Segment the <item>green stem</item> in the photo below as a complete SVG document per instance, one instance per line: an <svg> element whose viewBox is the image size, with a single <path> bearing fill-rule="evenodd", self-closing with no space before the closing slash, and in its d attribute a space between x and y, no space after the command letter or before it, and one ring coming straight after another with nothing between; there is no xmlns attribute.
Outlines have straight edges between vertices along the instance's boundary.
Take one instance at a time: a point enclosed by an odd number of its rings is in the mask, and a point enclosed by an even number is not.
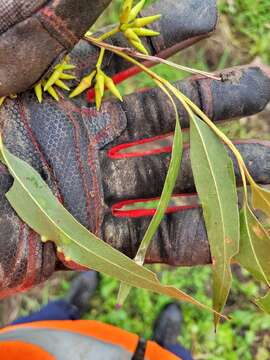
<svg viewBox="0 0 270 360"><path fill-rule="evenodd" d="M117 27L113 29L110 31L109 31L102 35L98 38L95 40L99 41L103 41L115 35L120 31L119 26L117 26Z"/></svg>
<svg viewBox="0 0 270 360"><path fill-rule="evenodd" d="M102 48L101 49L98 60L96 66L96 68L99 70L100 69L104 58L105 50L106 49Z"/></svg>

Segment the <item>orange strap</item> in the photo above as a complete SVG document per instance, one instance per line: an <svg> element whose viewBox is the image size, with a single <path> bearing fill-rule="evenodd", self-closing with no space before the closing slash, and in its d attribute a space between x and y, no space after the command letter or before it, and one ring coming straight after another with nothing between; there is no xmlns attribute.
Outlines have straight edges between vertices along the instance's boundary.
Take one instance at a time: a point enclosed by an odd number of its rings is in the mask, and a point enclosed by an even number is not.
<svg viewBox="0 0 270 360"><path fill-rule="evenodd" d="M22 328L42 328L69 331L92 337L102 341L117 345L120 345L133 354L136 350L139 339L138 336L129 332L113 326L96 321L84 320L78 320L76 321L44 321L12 326L0 330L0 334L8 332L12 330L18 330ZM150 360L180 360L175 355L164 349L154 342L148 340L146 351L146 358ZM36 360L37 358L31 357L32 360ZM43 359L43 357L38 357L37 359ZM47 360L45 357L44 360ZM48 360L51 360L49 357Z"/></svg>
<svg viewBox="0 0 270 360"><path fill-rule="evenodd" d="M30 360L28 359L37 360L56 360L50 354L39 347L35 345L30 344L19 341L8 341L6 342L0 343L0 352L1 360Z"/></svg>

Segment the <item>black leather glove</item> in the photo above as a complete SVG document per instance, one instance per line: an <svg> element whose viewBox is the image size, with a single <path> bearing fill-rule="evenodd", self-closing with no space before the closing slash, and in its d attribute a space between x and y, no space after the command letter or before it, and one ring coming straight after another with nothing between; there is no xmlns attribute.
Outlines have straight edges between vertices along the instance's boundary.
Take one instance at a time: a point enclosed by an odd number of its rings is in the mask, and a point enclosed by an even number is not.
<svg viewBox="0 0 270 360"><path fill-rule="evenodd" d="M147 199L160 196L170 159L170 152L167 145L168 135L174 130L175 116L171 105L159 88L137 93L125 97L123 103L113 100L106 101L99 112L82 97L74 100L62 100L58 103L47 96L40 105L31 91L27 91L14 100L7 100L0 111L1 130L4 142L11 152L26 161L38 171L49 185L54 193L75 218L90 230L121 251L133 257L151 219L149 216L139 216L133 212L112 211L112 206L125 200ZM69 263L64 265L58 258L54 245L50 243L42 244L38 235L19 219L4 196L13 182L4 165L0 165L0 183L0 297L24 290L46 279L56 270L67 266L76 269L76 264ZM253 114L262 110L270 99L270 74L268 69L254 65L223 71L223 82L196 76L175 84L188 96L214 121L219 121ZM190 209L175 208L173 212L165 216L147 255L147 262L159 262L174 265L194 265L210 263L211 259L201 208L192 205ZM146 45L152 53L170 54L195 42L213 32L217 18L216 1L189 0L180 4L171 0L158 2L144 13L163 13L163 18L152 26L162 33L159 37L150 39ZM257 182L264 184L270 182L270 143L253 140L238 142L238 147L252 175ZM76 74L81 77L93 69L97 59L98 49L81 40L70 54L71 62L77 65ZM175 189L176 194L194 193L195 189L189 157L189 148L185 146L181 173ZM105 59L105 72L113 74L124 69L130 65L111 55ZM179 104L178 108L183 129L188 127L188 116ZM16 91L33 84L42 74L22 86L16 85ZM111 41L120 46L125 43L120 34ZM71 6L68 2L62 1L67 7ZM240 177L236 167L236 174L239 181Z"/></svg>

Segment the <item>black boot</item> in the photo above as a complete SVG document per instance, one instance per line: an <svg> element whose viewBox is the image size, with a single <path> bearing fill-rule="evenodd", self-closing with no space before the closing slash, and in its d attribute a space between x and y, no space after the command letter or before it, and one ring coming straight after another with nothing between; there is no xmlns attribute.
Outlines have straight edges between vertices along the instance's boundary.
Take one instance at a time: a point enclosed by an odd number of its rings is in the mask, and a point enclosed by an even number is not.
<svg viewBox="0 0 270 360"><path fill-rule="evenodd" d="M173 345L177 343L177 338L180 333L182 321L182 314L179 305L175 303L171 303L166 306L161 312L156 320L154 325L153 336L153 340L166 349L169 345Z"/></svg>
<svg viewBox="0 0 270 360"><path fill-rule="evenodd" d="M65 300L70 304L76 307L81 318L84 314L88 311L90 307L90 298L95 294L99 281L99 274L94 271L89 271L84 273L79 274L72 282L70 290Z"/></svg>

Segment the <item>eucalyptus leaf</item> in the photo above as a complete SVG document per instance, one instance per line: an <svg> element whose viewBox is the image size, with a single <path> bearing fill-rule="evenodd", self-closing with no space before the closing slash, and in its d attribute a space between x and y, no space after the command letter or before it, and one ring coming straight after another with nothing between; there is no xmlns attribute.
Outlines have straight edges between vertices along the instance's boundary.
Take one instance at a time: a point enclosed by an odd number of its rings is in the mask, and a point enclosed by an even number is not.
<svg viewBox="0 0 270 360"><path fill-rule="evenodd" d="M270 315L270 291L262 298L256 299L255 302L256 304L261 310Z"/></svg>
<svg viewBox="0 0 270 360"><path fill-rule="evenodd" d="M213 282L213 305L215 310L219 312L223 309L230 291L232 282L232 277L230 265L232 257L237 254L239 247L239 215L238 202L233 164L224 146L210 128L200 119L192 113L190 134L191 144L190 154L194 178L197 191L202 204L205 222L212 256ZM218 316L215 316L215 325L217 325L219 320Z"/></svg>
<svg viewBox="0 0 270 360"><path fill-rule="evenodd" d="M5 163L14 179L14 183L6 195L11 205L17 213L19 217L41 236L43 241L51 240L56 244L58 251L62 253L67 260L71 260L83 266L87 267L114 277L132 286L146 289L161 294L167 295L179 300L190 302L203 308L213 311L213 310L197 301L188 295L172 286L165 286L161 284L154 273L147 269L137 264L126 256L119 252L91 233L76 220L63 206L53 194L50 189L37 172L28 164L12 154L5 148L0 137L0 150Z"/></svg>
<svg viewBox="0 0 270 360"><path fill-rule="evenodd" d="M262 210L267 216L270 217L270 192L266 189L263 188L259 186L254 182L251 183L252 197L253 206L255 209L259 209Z"/></svg>
<svg viewBox="0 0 270 360"><path fill-rule="evenodd" d="M270 286L270 238L263 226L256 217L247 205L243 207L240 213L240 247L239 252L235 258L236 261L243 267L247 270L257 279L266 283Z"/></svg>
<svg viewBox="0 0 270 360"><path fill-rule="evenodd" d="M179 175L182 157L183 147L183 140L179 117L177 108L175 103L172 97L164 85L157 81L157 84L161 89L168 97L171 102L174 109L176 118L176 122L173 143L172 150L171 159L161 196L157 206L155 214L152 219L141 243L135 258L135 262L140 265L144 265L145 258L147 251L156 232L160 224L169 205L175 185L178 175ZM118 296L118 302L121 306L129 294L131 289L127 284L121 284Z"/></svg>

